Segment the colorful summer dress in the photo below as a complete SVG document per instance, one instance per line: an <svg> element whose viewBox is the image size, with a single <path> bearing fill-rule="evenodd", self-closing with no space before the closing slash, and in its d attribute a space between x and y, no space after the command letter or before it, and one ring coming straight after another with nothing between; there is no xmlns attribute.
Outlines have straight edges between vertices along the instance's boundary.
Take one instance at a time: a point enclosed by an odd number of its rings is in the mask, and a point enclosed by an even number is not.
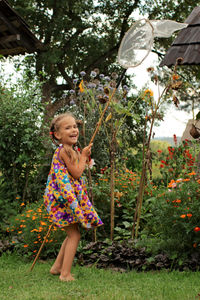
<svg viewBox="0 0 200 300"><path fill-rule="evenodd" d="M44 203L47 210L52 220L58 227L62 227L70 225L70 224L79 223L85 228L89 228L96 227L103 225L103 223L96 212L89 199L86 188L85 182L82 176L78 179L74 179L70 174L67 169L64 163L60 160L59 155L60 151L63 147L62 145L57 148L55 152L52 160L51 167L46 186L44 197Z"/></svg>

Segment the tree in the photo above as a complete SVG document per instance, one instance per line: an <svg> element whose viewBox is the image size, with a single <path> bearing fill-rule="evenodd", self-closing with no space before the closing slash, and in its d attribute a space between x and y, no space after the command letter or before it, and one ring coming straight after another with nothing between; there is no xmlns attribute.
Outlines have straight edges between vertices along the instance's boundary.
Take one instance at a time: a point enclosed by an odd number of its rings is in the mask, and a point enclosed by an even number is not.
<svg viewBox="0 0 200 300"><path fill-rule="evenodd" d="M115 1L107 1L80 0L76 1L66 0L59 1L53 0L44 0L40 1L30 0L25 1L19 0L11 0L10 3L16 10L27 22L30 25L31 29L44 44L43 50L26 57L26 64L31 74L30 67L35 65L37 74L41 81L46 81L43 85L43 97L42 101L46 104L46 110L48 117L51 117L69 101L68 93L73 87L73 78L79 78L80 71L84 70L88 75L95 67L99 67L101 72L108 73L113 67L112 65L115 61L118 48L121 40L133 19L133 12L139 7L141 0ZM120 70L119 66L114 64L115 70Z"/></svg>

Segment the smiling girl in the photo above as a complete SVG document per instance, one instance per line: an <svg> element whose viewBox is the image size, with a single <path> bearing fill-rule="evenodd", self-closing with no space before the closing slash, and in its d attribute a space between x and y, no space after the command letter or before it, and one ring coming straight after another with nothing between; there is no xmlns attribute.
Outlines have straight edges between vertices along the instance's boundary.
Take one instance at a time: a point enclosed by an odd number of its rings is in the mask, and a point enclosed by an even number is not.
<svg viewBox="0 0 200 300"><path fill-rule="evenodd" d="M44 203L52 221L59 227L63 228L66 232L67 236L62 245L58 255L50 271L54 275L59 274L60 281L68 281L75 280L71 273L71 268L80 238L79 223L84 228L88 229L104 225L97 214L88 197L84 179L81 177L86 167L88 159L91 154L92 143L84 148L80 154L74 146L75 146L78 140L79 134L79 130L77 126L76 120L70 112L56 116L52 121L50 129L50 134L54 143L58 146L53 157L51 167L46 186L44 198Z"/></svg>

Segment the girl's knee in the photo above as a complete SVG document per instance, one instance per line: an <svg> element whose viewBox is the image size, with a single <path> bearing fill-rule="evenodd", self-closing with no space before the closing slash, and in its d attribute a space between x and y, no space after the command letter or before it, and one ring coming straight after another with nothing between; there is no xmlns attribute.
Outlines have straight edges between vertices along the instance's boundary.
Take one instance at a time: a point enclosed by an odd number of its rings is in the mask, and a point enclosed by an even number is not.
<svg viewBox="0 0 200 300"><path fill-rule="evenodd" d="M81 237L81 236L78 226L74 227L76 226L71 226L67 228L66 229L66 230L68 238L72 239L71 238L75 240L80 241Z"/></svg>

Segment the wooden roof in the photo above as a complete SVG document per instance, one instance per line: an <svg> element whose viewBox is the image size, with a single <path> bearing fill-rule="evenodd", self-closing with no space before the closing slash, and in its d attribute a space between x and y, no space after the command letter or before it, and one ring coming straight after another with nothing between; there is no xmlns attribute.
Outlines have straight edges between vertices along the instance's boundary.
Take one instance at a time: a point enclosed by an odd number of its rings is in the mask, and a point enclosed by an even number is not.
<svg viewBox="0 0 200 300"><path fill-rule="evenodd" d="M200 64L200 7L195 7L192 12L184 22L190 24L185 28L181 30L171 46L167 52L163 60L161 61L160 66L164 66L165 65L169 67L176 64L176 60L180 57L184 59L183 60L180 64L189 65L196 65Z"/></svg>
<svg viewBox="0 0 200 300"><path fill-rule="evenodd" d="M42 48L42 44L29 29L28 24L14 11L6 0L0 0L0 54L5 56L22 54L35 52L37 50Z"/></svg>

